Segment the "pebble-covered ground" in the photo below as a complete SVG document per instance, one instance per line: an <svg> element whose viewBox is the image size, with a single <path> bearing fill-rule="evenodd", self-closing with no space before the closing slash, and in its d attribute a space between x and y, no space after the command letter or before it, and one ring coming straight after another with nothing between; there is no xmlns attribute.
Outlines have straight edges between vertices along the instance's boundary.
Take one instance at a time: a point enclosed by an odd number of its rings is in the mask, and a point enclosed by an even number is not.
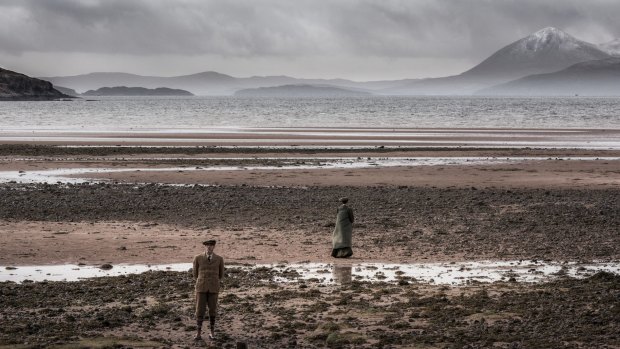
<svg viewBox="0 0 620 349"><path fill-rule="evenodd" d="M0 185L0 219L16 221L129 221L162 223L206 229L223 228L232 231L249 227L282 230L297 230L324 235L333 221L337 197L348 196L358 218L355 227L356 238L370 243L372 248L387 250L392 247L404 250L406 255L434 255L459 256L465 260L496 259L545 259L583 261L620 259L620 189L509 189L385 187L318 187L296 188L233 186L204 187L200 186L181 187L152 185L141 186L105 184L60 186L56 185Z"/></svg>
<svg viewBox="0 0 620 349"><path fill-rule="evenodd" d="M220 301L217 340L192 341L196 325L193 316L193 280L188 272L149 272L139 275L91 279L75 282L0 283L0 348L189 348L204 347L235 348L242 343L255 348L620 348L620 276L601 272L584 279L562 278L554 282L535 284L504 282L453 287L432 285L405 278L393 283L352 282L344 285L327 285L311 280L274 283L275 277L295 278L293 274L262 267L249 272L233 266L227 269ZM348 196L357 216L353 240L378 253L453 260L522 259L573 261L618 260L620 256L620 190L613 187L496 188L483 186L427 187L395 185L387 186L310 186L290 187L239 185L207 186L176 186L119 184L54 185L9 183L0 185L0 222L131 222L187 227L199 232L215 229L240 236L257 230L296 231L316 240L332 228L337 197ZM116 155L118 151L71 148L0 146L0 155ZM274 247L274 253L288 247L284 244ZM157 154L152 148L143 153Z"/></svg>
<svg viewBox="0 0 620 349"><path fill-rule="evenodd" d="M92 279L78 282L0 283L0 344L0 348L75 348L98 347L114 348L165 347L184 348L207 347L236 348L238 343L245 343L250 348L549 348L617 348L620 344L620 276L602 272L581 280L567 278L556 282L531 285L511 283L480 284L454 288L419 284L412 280L401 280L397 283L361 283L327 286L314 282L273 283L276 272L266 268L249 273L237 268L228 268L221 295L217 340L194 341L193 286L190 274L181 272L148 272L141 275Z"/></svg>

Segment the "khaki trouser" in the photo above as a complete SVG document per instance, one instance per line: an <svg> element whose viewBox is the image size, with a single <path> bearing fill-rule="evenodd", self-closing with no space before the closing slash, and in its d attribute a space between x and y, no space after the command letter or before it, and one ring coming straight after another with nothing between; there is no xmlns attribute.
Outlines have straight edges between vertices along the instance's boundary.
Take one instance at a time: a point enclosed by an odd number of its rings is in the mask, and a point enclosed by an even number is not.
<svg viewBox="0 0 620 349"><path fill-rule="evenodd" d="M208 292L196 292L196 319L200 321L204 319L205 313L208 305L209 315L211 317L215 317L217 314L217 307L218 293Z"/></svg>

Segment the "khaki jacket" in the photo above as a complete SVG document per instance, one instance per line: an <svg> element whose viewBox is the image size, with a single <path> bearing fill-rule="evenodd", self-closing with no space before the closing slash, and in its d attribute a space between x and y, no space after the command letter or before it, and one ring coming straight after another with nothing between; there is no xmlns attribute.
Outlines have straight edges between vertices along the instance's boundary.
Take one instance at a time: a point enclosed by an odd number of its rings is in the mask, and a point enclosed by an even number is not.
<svg viewBox="0 0 620 349"><path fill-rule="evenodd" d="M196 282L195 289L196 292L207 292L218 293L220 288L220 281L224 275L224 261L222 257L215 254L213 254L210 262L205 252L194 257L193 264L193 276Z"/></svg>

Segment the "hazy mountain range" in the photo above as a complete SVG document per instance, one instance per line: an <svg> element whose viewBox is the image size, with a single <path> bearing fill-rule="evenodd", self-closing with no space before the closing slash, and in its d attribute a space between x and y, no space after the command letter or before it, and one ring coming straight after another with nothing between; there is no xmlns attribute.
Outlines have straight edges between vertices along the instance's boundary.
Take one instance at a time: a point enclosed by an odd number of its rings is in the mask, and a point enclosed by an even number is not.
<svg viewBox="0 0 620 349"><path fill-rule="evenodd" d="M342 79L302 79L285 76L274 76L238 78L215 72L210 71L201 73L183 76L167 77L144 76L125 73L107 73L101 72L82 75L62 77L52 77L40 78L50 81L56 86L68 87L79 92L112 86L138 86L148 88L164 87L187 90L196 95L231 95L240 90L265 87L272 87L290 85L312 85L331 86L345 88L358 88L372 90L379 90L398 85L403 80L395 81L356 82Z"/></svg>
<svg viewBox="0 0 620 349"><path fill-rule="evenodd" d="M502 48L474 67L458 75L438 78L359 82L342 79L301 79L285 76L274 76L239 78L215 72L206 72L190 75L170 77L143 76L124 73L93 73L84 75L40 78L50 81L55 85L74 89L79 92L112 86L138 86L146 88L164 87L187 90L197 95L232 95L241 90L274 87L281 88L269 91L270 95L286 94L287 86L313 85L346 89L356 92L367 92L383 95L470 95L474 94L511 95L533 94L568 95L580 94L587 95L617 95L620 81L609 76L617 76L618 66L612 58L620 55L620 39L598 46L578 39L556 28L545 28ZM585 62L592 62L584 65L578 65Z"/></svg>
<svg viewBox="0 0 620 349"><path fill-rule="evenodd" d="M314 85L283 85L281 86L253 88L240 90L234 93L235 96L268 97L342 97L365 96L371 95L371 92L353 90L339 87Z"/></svg>
<svg viewBox="0 0 620 349"><path fill-rule="evenodd" d="M533 75L478 91L477 94L484 95L512 95L535 96L539 95L554 96L570 95L591 96L620 96L620 57L607 58L609 59L589 61L578 63L558 72Z"/></svg>

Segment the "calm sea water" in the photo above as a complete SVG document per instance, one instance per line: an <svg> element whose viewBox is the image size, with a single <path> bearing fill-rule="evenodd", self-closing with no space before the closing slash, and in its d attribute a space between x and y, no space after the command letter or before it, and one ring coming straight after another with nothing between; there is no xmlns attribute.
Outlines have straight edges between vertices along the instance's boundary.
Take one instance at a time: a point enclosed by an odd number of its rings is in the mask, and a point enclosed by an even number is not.
<svg viewBox="0 0 620 349"><path fill-rule="evenodd" d="M95 101L84 100L39 102L0 102L0 129L66 129L89 130L207 128L228 126L239 127L417 127L492 128L607 128L620 129L620 98L591 98L581 97L539 98L437 97L358 97L336 98L252 98L230 97L184 97L180 98L160 97L116 97L112 98L99 98Z"/></svg>

